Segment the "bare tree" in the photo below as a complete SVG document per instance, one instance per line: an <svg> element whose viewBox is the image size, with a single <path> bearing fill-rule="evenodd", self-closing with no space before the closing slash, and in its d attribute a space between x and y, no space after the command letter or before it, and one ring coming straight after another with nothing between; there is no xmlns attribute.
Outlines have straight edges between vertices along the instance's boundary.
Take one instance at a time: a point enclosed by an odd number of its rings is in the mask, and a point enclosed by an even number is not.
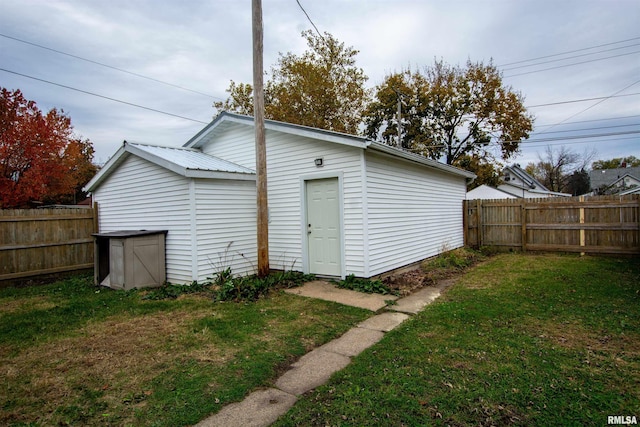
<svg viewBox="0 0 640 427"><path fill-rule="evenodd" d="M569 192L574 193L570 187L570 178L574 172L579 172L583 175L586 169L595 156L595 151L585 151L582 155L564 146L560 146L556 151L547 145L544 155L540 155L538 163L529 163L525 170L532 175L550 190L557 192Z"/></svg>

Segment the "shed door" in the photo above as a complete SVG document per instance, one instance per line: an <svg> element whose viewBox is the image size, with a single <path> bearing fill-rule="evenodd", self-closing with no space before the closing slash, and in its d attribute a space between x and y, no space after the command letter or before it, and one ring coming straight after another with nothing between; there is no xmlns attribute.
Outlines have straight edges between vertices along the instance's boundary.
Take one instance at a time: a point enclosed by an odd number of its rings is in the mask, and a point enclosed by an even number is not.
<svg viewBox="0 0 640 427"><path fill-rule="evenodd" d="M341 251L339 201L338 178L331 178L306 181L307 223L309 269L311 274L316 274L332 276L341 276Z"/></svg>

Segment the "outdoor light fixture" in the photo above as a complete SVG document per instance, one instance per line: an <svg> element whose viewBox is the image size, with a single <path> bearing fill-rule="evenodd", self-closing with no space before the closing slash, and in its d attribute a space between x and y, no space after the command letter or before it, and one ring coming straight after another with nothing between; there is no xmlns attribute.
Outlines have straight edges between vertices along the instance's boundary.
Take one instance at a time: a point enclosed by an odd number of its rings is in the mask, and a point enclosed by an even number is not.
<svg viewBox="0 0 640 427"><path fill-rule="evenodd" d="M318 167L322 167L323 165L323 158L316 158L314 161L315 165Z"/></svg>

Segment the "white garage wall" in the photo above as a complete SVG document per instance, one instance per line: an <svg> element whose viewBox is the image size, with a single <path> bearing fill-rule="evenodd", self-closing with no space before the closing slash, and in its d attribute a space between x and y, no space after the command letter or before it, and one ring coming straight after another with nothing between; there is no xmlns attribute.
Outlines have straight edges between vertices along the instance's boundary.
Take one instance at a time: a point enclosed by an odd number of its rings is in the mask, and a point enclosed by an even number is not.
<svg viewBox="0 0 640 427"><path fill-rule="evenodd" d="M303 264L303 243L301 193L301 175L312 179L315 173L324 176L333 172L343 175L344 217L343 231L346 249L344 256L346 274L355 274L361 277L364 273L362 200L361 149L272 130L266 130L269 216L269 247L271 268L302 270ZM253 126L238 125L219 133L213 141L203 147L204 152L253 169L255 165L254 130ZM315 167L314 160L320 157L324 158L324 167Z"/></svg>
<svg viewBox="0 0 640 427"><path fill-rule="evenodd" d="M464 178L448 174L391 158L382 154L366 151L366 156L368 230L369 246L369 274L373 276L439 254L444 247L452 249L463 246L463 220L462 201L465 197L466 185Z"/></svg>
<svg viewBox="0 0 640 427"><path fill-rule="evenodd" d="M167 281L174 283L189 283L192 279L191 232L189 218L188 179L135 156L129 155L115 172L108 177L92 195L99 205L99 214L100 232L107 232L123 230L168 230L166 245Z"/></svg>
<svg viewBox="0 0 640 427"><path fill-rule="evenodd" d="M254 274L257 265L256 224L256 187L254 181L241 181L196 179L195 184L195 198L196 202L195 215L197 225L195 233L197 244L197 260L198 280L202 281L229 266L234 274Z"/></svg>
<svg viewBox="0 0 640 427"><path fill-rule="evenodd" d="M343 186L342 190L344 198L343 209L343 232L345 242L344 269L347 274L363 275L362 191L360 181L360 149L273 131L267 131L268 185L270 217L270 257L272 268L290 267L295 261L296 268L301 270L303 259L303 219L304 209L301 198L303 182L300 177L308 179L341 175ZM314 159L323 157L324 166L320 167L315 166Z"/></svg>

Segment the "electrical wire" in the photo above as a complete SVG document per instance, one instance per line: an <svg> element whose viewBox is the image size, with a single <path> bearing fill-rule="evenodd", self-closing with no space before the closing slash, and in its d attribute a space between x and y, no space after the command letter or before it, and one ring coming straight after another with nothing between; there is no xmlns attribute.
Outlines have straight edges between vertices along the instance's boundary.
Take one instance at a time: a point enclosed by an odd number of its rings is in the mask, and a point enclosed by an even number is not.
<svg viewBox="0 0 640 427"><path fill-rule="evenodd" d="M608 132L604 133L583 135L563 136L552 137L526 140L522 141L507 141L510 142L519 142L523 144L527 144L531 143L552 141L573 140L578 139L593 138L609 136L614 136L629 135L640 134L640 130L635 130L631 131L613 132Z"/></svg>
<svg viewBox="0 0 640 427"><path fill-rule="evenodd" d="M612 98L624 97L629 96L635 96L640 95L640 93L632 93L630 94L616 95L620 92L632 86L631 85L617 92L613 95L602 97L587 98L572 100L555 102L551 103L539 104L526 106L526 108L533 108L547 106L559 105L573 103L583 102L597 100L601 100L603 101ZM639 81L634 83L635 84L639 82Z"/></svg>
<svg viewBox="0 0 640 427"><path fill-rule="evenodd" d="M536 70L515 74L504 76L504 78L508 78L536 73L551 70L562 68L589 63L620 57L625 56L636 54L640 53L640 51L633 52L622 54L605 57L596 59L568 64Z"/></svg>
<svg viewBox="0 0 640 427"><path fill-rule="evenodd" d="M634 131L612 132L600 133L583 135L565 136L557 136L544 138L521 140L499 141L500 144L509 143L519 143L522 148L531 147L537 143L540 144L546 145L551 142L557 142L560 144L569 144L576 143L575 140L590 139L615 136L616 140L621 139L636 139L639 137L621 138L627 135L635 135L640 134L640 130L632 130ZM425 144L426 147L431 148L447 148L448 144ZM471 142L469 144L484 145L484 143L479 143Z"/></svg>
<svg viewBox="0 0 640 427"><path fill-rule="evenodd" d="M49 84L60 87L108 100L119 103L154 112L203 124L209 124L207 122L175 114L152 108L114 98L88 91L69 86L43 79L17 72L1 68L0 71L1 71Z"/></svg>
<svg viewBox="0 0 640 427"><path fill-rule="evenodd" d="M103 63L72 54L35 43L4 34L0 33L0 37L2 37L50 51L56 53L104 67L141 78L172 87L197 94L210 98L219 100L223 100L223 99L203 92L191 89L178 85L130 71Z"/></svg>
<svg viewBox="0 0 640 427"><path fill-rule="evenodd" d="M581 132L589 130L611 129L616 128L636 126L640 126L640 123L634 123L632 124L617 125L611 126L593 127L587 128L556 131L551 132L547 131L541 132L532 132L532 135L540 135L550 133L560 133Z"/></svg>
<svg viewBox="0 0 640 427"><path fill-rule="evenodd" d="M545 132L549 132L549 130L556 126L581 114L598 105L606 100L610 98L617 97L619 93L639 83L640 83L640 79L634 82L609 96L602 99L588 107L572 115L546 130Z"/></svg>
<svg viewBox="0 0 640 427"><path fill-rule="evenodd" d="M629 116L623 116L606 118L598 119L592 119L579 121L569 122L561 122L550 124L536 125L536 127L550 127L562 124L568 125L569 124L587 123L592 122L601 121L616 120L620 120L640 117L640 115L633 115Z"/></svg>
<svg viewBox="0 0 640 427"><path fill-rule="evenodd" d="M580 140L568 141L564 142L562 141L546 143L541 143L538 145L532 144L520 148L527 148L536 149L547 146L577 145L578 144L599 144L604 143L624 141L631 140L637 140L637 137L617 137L615 138L608 138L593 140Z"/></svg>
<svg viewBox="0 0 640 427"><path fill-rule="evenodd" d="M296 0L296 1L298 5L305 15L322 40L324 40L324 38L306 11L301 4L299 0Z"/></svg>
<svg viewBox="0 0 640 427"><path fill-rule="evenodd" d="M624 49L631 47L638 46L640 45L639 43L629 45L610 49L603 50L595 52L587 53L573 56L551 60L547 61L539 62L527 65L523 65L519 66L502 69L502 71L511 71L517 69L531 67L551 63L558 62L581 57L599 54L612 51Z"/></svg>
<svg viewBox="0 0 640 427"><path fill-rule="evenodd" d="M543 56L530 59L513 62L499 65L496 67L503 67L522 63L534 61L541 59L551 58L552 57L561 56L566 54L578 52L612 45L640 39L640 37L636 37L628 39L614 42L578 49L544 56Z"/></svg>

